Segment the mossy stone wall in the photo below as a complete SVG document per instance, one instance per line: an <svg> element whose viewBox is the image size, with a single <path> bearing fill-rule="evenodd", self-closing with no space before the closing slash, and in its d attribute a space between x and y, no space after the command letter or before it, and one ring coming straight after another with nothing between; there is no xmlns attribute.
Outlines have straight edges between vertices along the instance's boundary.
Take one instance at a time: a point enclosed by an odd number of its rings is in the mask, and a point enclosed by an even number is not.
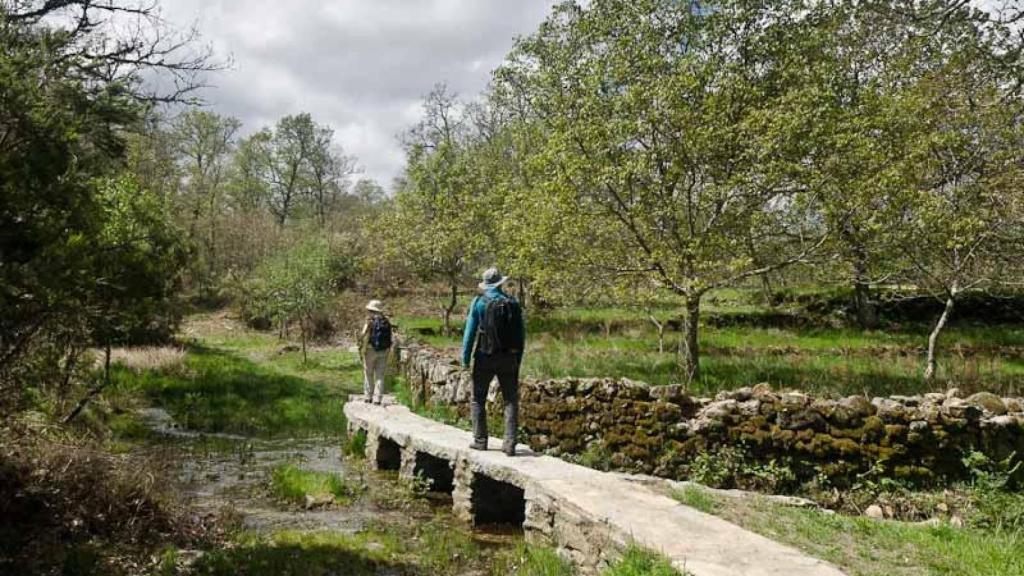
<svg viewBox="0 0 1024 576"><path fill-rule="evenodd" d="M836 484L851 483L867 472L923 483L944 482L968 476L962 460L966 454L978 450L997 462L1024 453L1024 400L981 393L964 398L956 391L918 396L816 398L797 392L777 392L764 385L738 389L710 398L695 398L678 386L655 387L626 379L565 378L539 381L525 379L521 385L521 426L532 448L556 455L578 455L591 450L606 454L612 468L672 478L686 478L693 456L726 446L737 447L757 461L785 462L801 481L823 474ZM447 404L466 412L471 392L469 373L433 349L410 345L401 349L400 368L419 401ZM492 401L500 402L495 385L491 388Z"/></svg>

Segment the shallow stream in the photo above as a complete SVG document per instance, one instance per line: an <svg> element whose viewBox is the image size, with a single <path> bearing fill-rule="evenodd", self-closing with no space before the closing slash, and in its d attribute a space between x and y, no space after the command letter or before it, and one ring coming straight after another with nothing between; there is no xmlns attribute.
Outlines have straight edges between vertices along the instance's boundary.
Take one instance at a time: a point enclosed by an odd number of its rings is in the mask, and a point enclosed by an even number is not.
<svg viewBox="0 0 1024 576"><path fill-rule="evenodd" d="M157 438L147 448L147 452L157 451L166 469L183 493L201 513L222 513L227 511L236 516L246 530L259 533L324 530L353 533L369 529L387 531L388 526L407 526L412 522L423 522L447 530L467 530L452 514L450 496L438 494L417 495L398 479L395 472L369 472L362 460L343 457L340 438L264 440L235 435L203 433L180 428L165 410L148 408L141 417ZM283 464L290 464L306 470L333 473L360 487L360 494L349 503L309 509L274 498L268 488L273 469ZM471 530L473 543L486 550L511 546L521 539L521 531L495 525Z"/></svg>

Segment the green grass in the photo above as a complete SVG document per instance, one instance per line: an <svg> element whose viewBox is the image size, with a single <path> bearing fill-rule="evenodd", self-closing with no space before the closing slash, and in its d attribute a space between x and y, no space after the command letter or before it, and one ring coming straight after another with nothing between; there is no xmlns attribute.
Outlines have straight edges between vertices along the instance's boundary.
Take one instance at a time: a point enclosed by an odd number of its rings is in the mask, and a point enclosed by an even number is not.
<svg viewBox="0 0 1024 576"><path fill-rule="evenodd" d="M145 398L148 403L167 409L179 424L189 429L217 433L231 433L263 437L341 436L344 432L345 423L342 407L348 394L361 389L362 369L358 355L341 349L329 347L310 349L308 362L303 362L301 351L281 351L284 344L273 335L234 327L224 327L207 315L190 319L190 324L202 327L188 332L190 342L184 361L178 364L148 369L131 369L118 365L113 366L113 395ZM140 431L130 424L123 424L125 435L136 435Z"/></svg>
<svg viewBox="0 0 1024 576"><path fill-rule="evenodd" d="M365 455L367 440L367 434L365 430L360 429L353 434L347 434L343 442L343 452L347 455L359 459L364 459Z"/></svg>
<svg viewBox="0 0 1024 576"><path fill-rule="evenodd" d="M270 484L271 494L280 499L295 504L305 504L308 497L317 503L347 504L359 493L359 487L351 484L339 475L335 474L305 470L289 464L285 464L272 469Z"/></svg>
<svg viewBox="0 0 1024 576"><path fill-rule="evenodd" d="M287 531L267 536L250 535L242 537L236 546L208 553L197 562L192 572L198 576L231 576L243 574L249 576L324 576L338 574L357 576L370 576L385 572L409 573L413 567L401 559L402 544L397 536L384 532L352 534L332 532L309 532Z"/></svg>
<svg viewBox="0 0 1024 576"><path fill-rule="evenodd" d="M226 576L240 574L251 576L318 576L332 574L351 576L386 574L426 574L440 576L455 576L465 574L489 574L493 576L572 576L576 572L550 548L520 543L511 547L488 546L477 543L469 530L430 520L422 524L410 523L403 526L375 526L354 534L325 531L286 531L268 535L241 534L233 546L208 553L198 561L192 573L205 576Z"/></svg>
<svg viewBox="0 0 1024 576"><path fill-rule="evenodd" d="M935 526L845 516L821 511L780 506L763 499L717 498L696 488L675 494L684 503L717 515L767 537L797 547L811 555L837 564L853 576L1019 576L1024 573L1024 555L1019 552L1024 544L1024 533L1017 529L954 528L947 524Z"/></svg>
<svg viewBox="0 0 1024 576"><path fill-rule="evenodd" d="M706 490L693 486L687 486L672 495L682 503L692 508L708 514L713 514L720 509L719 501Z"/></svg>
<svg viewBox="0 0 1024 576"><path fill-rule="evenodd" d="M693 393L704 394L765 382L777 388L799 388L814 393L886 395L912 394L957 387L969 392L985 389L1006 395L1024 395L1024 357L1012 351L1024 347L1024 328L1002 326L988 327L966 326L950 328L940 342L938 379L930 386L923 381L923 348L928 327L904 327L901 332L861 331L850 329L794 329L704 326L701 331L702 377L688 385ZM622 376L659 385L683 382L677 353L678 333L666 336L666 353L659 353L655 328L641 324L610 333L564 329L551 325L530 332L523 368L524 375L535 378ZM435 335L422 338L427 344L456 352L460 341Z"/></svg>
<svg viewBox="0 0 1024 576"><path fill-rule="evenodd" d="M654 552L636 546L632 546L627 549L622 558L602 573L602 576L684 576L681 572L675 569L668 560Z"/></svg>
<svg viewBox="0 0 1024 576"><path fill-rule="evenodd" d="M550 547L533 545L522 542L513 548L498 555L491 567L490 572L491 576L572 576L576 573L571 563L561 557Z"/></svg>
<svg viewBox="0 0 1024 576"><path fill-rule="evenodd" d="M345 424L342 407L346 394L340 385L357 367L355 358L349 370L338 370L338 383L332 386L283 371L270 364L259 364L227 351L202 347L192 347L182 366L137 372L119 367L113 370L114 387L127 391L139 391L154 404L168 410L181 425L194 430L268 437L326 435L341 435Z"/></svg>

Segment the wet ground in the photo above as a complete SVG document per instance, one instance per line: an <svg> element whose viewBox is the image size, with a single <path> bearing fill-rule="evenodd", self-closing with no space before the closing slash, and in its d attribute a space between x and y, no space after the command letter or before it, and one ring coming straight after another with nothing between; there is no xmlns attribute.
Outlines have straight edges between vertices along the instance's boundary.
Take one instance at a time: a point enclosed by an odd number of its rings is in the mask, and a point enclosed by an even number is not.
<svg viewBox="0 0 1024 576"><path fill-rule="evenodd" d="M159 450L168 471L195 508L204 513L228 513L238 518L244 529L259 533L270 533L285 530L325 530L354 533L371 528L379 530L390 525L407 525L411 522L428 522L455 525L459 523L450 512L451 497L443 494L415 494L391 472L371 472L366 469L363 461L343 456L340 439L297 439L263 440L228 434L206 434L179 428L167 412L160 409L147 409L142 414L143 419L158 437L146 451ZM333 473L360 487L360 495L347 504L309 509L275 499L268 489L273 468L283 464L291 464L306 470ZM489 526L472 530L473 539L485 547L512 545L521 538L521 531L501 526Z"/></svg>

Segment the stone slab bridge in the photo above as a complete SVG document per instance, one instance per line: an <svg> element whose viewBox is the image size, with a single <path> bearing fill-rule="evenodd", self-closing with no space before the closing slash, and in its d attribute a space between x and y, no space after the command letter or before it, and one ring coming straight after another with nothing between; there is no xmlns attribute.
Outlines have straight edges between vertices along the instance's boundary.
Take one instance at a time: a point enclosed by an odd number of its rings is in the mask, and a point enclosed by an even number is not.
<svg viewBox="0 0 1024 576"><path fill-rule="evenodd" d="M366 456L369 466L381 470L397 470L402 478L425 478L433 491L451 493L455 515L475 525L500 524L521 525L528 539L540 539L558 547L586 572L598 569L613 561L630 543L659 552L671 560L675 567L694 576L845 576L836 567L684 505L624 475L597 471L548 456L535 454L522 444L519 457L509 458L499 451L500 440L491 439L491 451L470 451L471 433L416 415L401 405L372 405L353 398L344 406L350 433L363 430L367 433Z"/></svg>

